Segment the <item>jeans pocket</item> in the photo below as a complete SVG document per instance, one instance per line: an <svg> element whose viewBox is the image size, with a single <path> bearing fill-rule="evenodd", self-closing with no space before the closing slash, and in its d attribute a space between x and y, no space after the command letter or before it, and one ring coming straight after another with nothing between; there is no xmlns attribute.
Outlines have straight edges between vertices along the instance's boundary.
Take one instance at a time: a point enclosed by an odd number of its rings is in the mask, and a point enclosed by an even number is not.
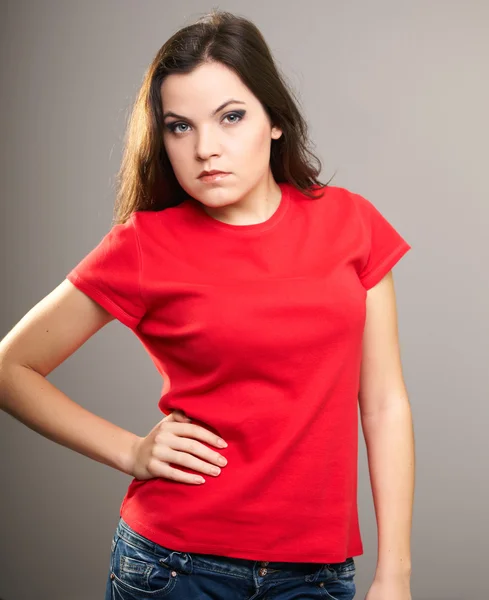
<svg viewBox="0 0 489 600"><path fill-rule="evenodd" d="M329 563L324 566L326 567L318 579L323 596L329 600L352 600L356 592L356 584L354 580L356 572L356 567L353 558L347 558L344 562L338 563Z"/></svg>
<svg viewBox="0 0 489 600"><path fill-rule="evenodd" d="M146 549L138 547L128 542L120 536L116 536L114 540L111 567L111 577L114 594L114 600L145 600L151 598L157 599L163 598L173 590L177 583L178 573L165 561L165 557L160 556Z"/></svg>

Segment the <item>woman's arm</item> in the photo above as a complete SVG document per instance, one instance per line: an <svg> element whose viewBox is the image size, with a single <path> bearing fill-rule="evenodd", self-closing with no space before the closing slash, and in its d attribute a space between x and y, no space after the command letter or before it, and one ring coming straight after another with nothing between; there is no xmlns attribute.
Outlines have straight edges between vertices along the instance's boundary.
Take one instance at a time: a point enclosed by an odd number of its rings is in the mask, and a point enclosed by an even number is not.
<svg viewBox="0 0 489 600"><path fill-rule="evenodd" d="M108 312L76 288L69 280L64 280L59 286L30 310L0 342L0 408L35 431L47 438L97 461L131 475L132 448L139 437L92 413L73 401L45 378L48 374L71 355L88 339L113 318Z"/></svg>
<svg viewBox="0 0 489 600"><path fill-rule="evenodd" d="M414 494L414 481L415 461L413 423L406 387L403 378L398 337L397 312L393 278L391 270L381 281L367 292L367 314L364 335L359 399L362 427L366 444L370 476L378 530L378 557L375 578L377 582L409 580L411 572L411 556L410 543Z"/></svg>

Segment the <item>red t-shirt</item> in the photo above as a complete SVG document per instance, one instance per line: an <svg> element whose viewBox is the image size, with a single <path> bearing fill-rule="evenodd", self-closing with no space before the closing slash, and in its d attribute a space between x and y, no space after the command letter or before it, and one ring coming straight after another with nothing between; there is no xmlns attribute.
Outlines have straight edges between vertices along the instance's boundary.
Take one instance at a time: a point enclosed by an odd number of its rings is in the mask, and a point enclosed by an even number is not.
<svg viewBox="0 0 489 600"><path fill-rule="evenodd" d="M288 183L279 183L283 195L277 211L263 223L240 226L223 223L206 214L201 204L192 199L163 211L135 212L125 224L115 225L102 240L66 277L137 334L164 379L159 407L165 415L177 409L224 438L230 446L217 450L229 460L219 476L203 475L207 483L195 485L159 478L131 481L119 513L134 530L157 543L175 550L258 560L302 562L340 562L363 553L357 510L358 399L362 341L366 312L366 291L377 283L411 247L369 200L342 187L327 186L321 199L310 199ZM175 465L188 473L198 472Z"/></svg>

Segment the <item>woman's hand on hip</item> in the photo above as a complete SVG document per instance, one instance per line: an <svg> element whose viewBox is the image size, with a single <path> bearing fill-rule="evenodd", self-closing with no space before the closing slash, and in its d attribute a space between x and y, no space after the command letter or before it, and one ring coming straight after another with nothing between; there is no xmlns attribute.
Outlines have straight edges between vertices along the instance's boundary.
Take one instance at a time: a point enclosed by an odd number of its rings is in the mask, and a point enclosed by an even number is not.
<svg viewBox="0 0 489 600"><path fill-rule="evenodd" d="M219 437L202 426L195 424L181 411L175 410L160 421L150 432L147 436L138 438L132 449L132 474L136 479L143 480L160 477L183 483L197 484L205 481L197 475L174 468L171 464L180 465L207 475L217 476L220 472L220 468L228 462L220 453L209 448L201 442L205 442L219 448ZM224 459L224 463L220 463L220 459Z"/></svg>

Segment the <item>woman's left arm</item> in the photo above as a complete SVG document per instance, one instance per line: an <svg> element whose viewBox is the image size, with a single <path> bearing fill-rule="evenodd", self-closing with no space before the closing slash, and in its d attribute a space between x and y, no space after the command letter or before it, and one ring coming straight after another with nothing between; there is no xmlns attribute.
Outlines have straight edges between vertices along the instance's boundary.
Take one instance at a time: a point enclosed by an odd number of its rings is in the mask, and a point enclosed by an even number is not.
<svg viewBox="0 0 489 600"><path fill-rule="evenodd" d="M415 466L414 436L411 410L403 377L399 345L396 301L392 270L379 283L367 291L367 310L363 341L359 399L362 428L366 444L370 477L378 530L378 557L374 581L367 596L367 600L410 600L411 555L410 544L414 495Z"/></svg>

